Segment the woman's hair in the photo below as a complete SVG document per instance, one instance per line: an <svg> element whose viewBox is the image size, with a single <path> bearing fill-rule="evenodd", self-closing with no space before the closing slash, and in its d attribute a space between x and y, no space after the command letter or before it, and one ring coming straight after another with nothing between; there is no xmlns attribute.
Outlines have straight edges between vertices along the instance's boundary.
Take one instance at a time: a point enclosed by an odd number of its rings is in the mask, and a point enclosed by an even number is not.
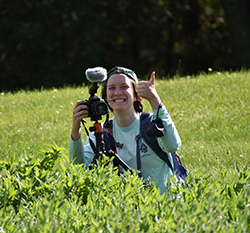
<svg viewBox="0 0 250 233"><path fill-rule="evenodd" d="M125 74L131 81L132 84L135 97L136 100L134 102L134 108L136 112L142 112L143 108L142 104L141 101L142 103L142 98L138 95L137 84L132 78ZM104 84L102 90L102 97L108 105L111 111L113 112L113 110L109 105L107 99L107 85L108 79L107 79ZM108 70L108 74L114 71L114 69L117 69L117 67L112 68L109 72ZM108 78L112 76L112 75L108 77Z"/></svg>

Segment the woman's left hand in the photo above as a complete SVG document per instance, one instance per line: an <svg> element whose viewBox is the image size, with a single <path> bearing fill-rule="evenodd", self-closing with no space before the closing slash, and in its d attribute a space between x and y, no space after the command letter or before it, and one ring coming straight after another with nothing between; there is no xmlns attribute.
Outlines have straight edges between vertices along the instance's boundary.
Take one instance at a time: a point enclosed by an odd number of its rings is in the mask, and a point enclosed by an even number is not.
<svg viewBox="0 0 250 233"><path fill-rule="evenodd" d="M155 72L153 71L151 75L151 78L149 82L147 81L140 81L138 84L138 93L141 97L146 99L150 102L152 109L158 109L159 106L161 102L161 100L155 88Z"/></svg>

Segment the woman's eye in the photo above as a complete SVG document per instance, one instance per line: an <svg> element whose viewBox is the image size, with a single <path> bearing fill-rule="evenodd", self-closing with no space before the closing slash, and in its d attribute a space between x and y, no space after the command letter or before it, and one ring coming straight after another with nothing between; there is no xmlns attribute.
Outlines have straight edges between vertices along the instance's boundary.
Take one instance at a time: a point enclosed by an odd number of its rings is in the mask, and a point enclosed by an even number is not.
<svg viewBox="0 0 250 233"><path fill-rule="evenodd" d="M112 87L108 87L108 90L114 90L116 88Z"/></svg>
<svg viewBox="0 0 250 233"><path fill-rule="evenodd" d="M127 89L129 87L126 85L120 87L123 89Z"/></svg>

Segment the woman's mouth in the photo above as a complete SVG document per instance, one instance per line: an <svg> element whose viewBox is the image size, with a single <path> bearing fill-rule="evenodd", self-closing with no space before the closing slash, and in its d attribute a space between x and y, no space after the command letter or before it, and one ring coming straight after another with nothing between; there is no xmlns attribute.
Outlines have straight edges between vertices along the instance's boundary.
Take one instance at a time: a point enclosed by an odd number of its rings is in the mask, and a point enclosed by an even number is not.
<svg viewBox="0 0 250 233"><path fill-rule="evenodd" d="M112 102L116 103L122 103L126 101L126 99L109 99L108 102L114 101Z"/></svg>
<svg viewBox="0 0 250 233"><path fill-rule="evenodd" d="M118 103L126 102L125 101L125 99L116 99L118 100L113 100L113 102Z"/></svg>

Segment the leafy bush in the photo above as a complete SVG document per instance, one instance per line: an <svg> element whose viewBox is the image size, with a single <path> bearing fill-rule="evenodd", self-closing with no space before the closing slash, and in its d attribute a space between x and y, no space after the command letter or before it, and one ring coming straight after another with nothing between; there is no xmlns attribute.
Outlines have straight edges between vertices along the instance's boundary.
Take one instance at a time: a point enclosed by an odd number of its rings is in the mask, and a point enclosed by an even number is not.
<svg viewBox="0 0 250 233"><path fill-rule="evenodd" d="M31 154L22 156L16 162L8 161L0 161L0 227L7 232L227 232L250 232L250 170L247 166L243 167L235 166L234 171L221 171L220 176L216 179L206 173L196 172L196 174L190 174L187 180L188 189L184 190L180 187L172 187L168 195L160 195L153 182L145 186L136 174L132 175L128 172L119 177L111 164L105 167L106 162L100 161L100 165L93 170L86 170L83 166L69 164L63 148L52 147L38 155ZM174 194L181 192L181 199L174 201Z"/></svg>
<svg viewBox="0 0 250 233"><path fill-rule="evenodd" d="M29 92L22 91L14 94L1 92L0 102L0 231L11 232L228 232L250 232L250 169L245 165L249 164L249 104L249 70L237 73L214 73L193 77L189 76L184 79L177 78L171 81L157 80L156 86L162 100L166 105L175 122L182 139L183 144L179 151L183 162L188 169L187 190L172 186L166 196L161 196L153 183L145 186L136 175L125 174L118 176L112 166L105 167L101 165L92 171L86 170L81 166L75 166L69 163L68 158L69 138L70 133L72 108L76 100L88 97L88 87L55 89ZM143 102L145 111L150 111L149 103ZM47 148L47 143L60 145L62 149L55 146ZM179 192L181 198L176 201L172 201ZM82 139L86 140L86 135L82 133ZM88 121L88 126L93 125ZM37 152L46 148L43 152Z"/></svg>

